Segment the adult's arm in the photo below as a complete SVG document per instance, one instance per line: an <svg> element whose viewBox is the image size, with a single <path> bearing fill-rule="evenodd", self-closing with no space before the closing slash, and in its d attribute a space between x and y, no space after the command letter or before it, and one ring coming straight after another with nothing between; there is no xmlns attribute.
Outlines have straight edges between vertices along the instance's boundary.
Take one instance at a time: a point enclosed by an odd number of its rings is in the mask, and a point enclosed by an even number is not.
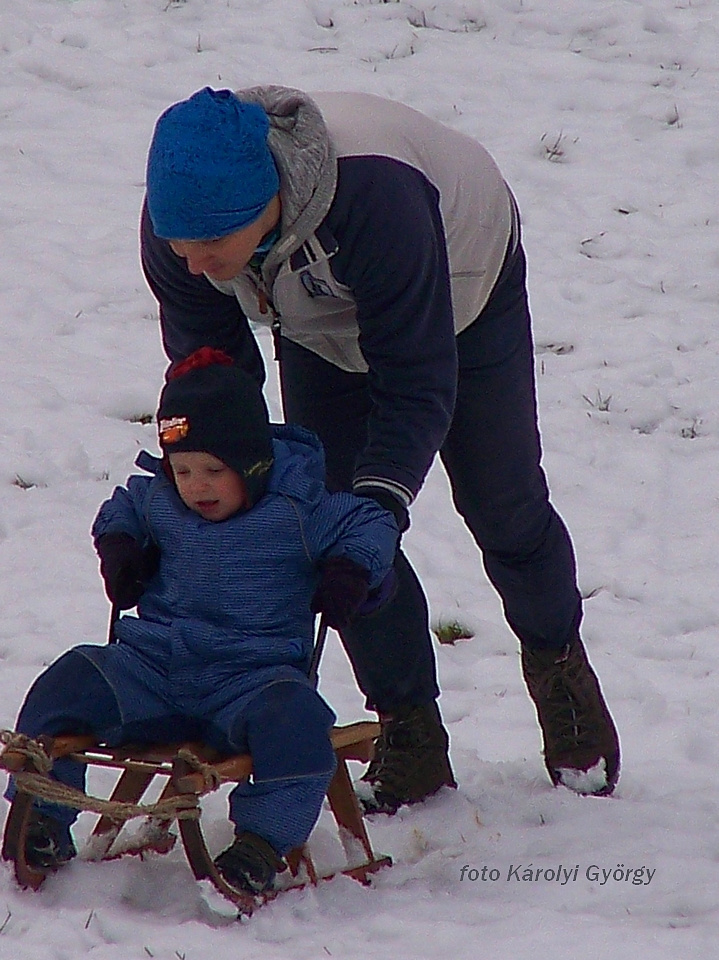
<svg viewBox="0 0 719 960"><path fill-rule="evenodd" d="M168 242L155 236L145 202L142 209L140 229L140 251L142 268L149 286L158 302L162 341L165 352L173 364L180 361L202 346L208 346L223 350L262 384L265 378L264 363L254 336L236 298L222 293L213 286L204 275L196 276L189 272L184 259L174 254Z"/></svg>
<svg viewBox="0 0 719 960"><path fill-rule="evenodd" d="M358 494L371 487L386 489L408 505L417 493L449 428L456 398L457 356L446 243L436 188L416 168L383 156L341 158L337 194L327 222L340 245L331 265L336 279L351 289L357 305L361 349L369 368L369 387L373 404L368 425L368 442L357 463L353 487Z"/></svg>

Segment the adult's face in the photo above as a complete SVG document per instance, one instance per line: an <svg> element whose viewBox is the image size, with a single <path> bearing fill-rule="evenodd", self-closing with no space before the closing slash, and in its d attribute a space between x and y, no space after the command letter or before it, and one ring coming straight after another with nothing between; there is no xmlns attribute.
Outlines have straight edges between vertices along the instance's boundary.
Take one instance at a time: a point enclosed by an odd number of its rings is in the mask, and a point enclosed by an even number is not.
<svg viewBox="0 0 719 960"><path fill-rule="evenodd" d="M258 219L244 228L220 238L208 240L170 240L170 246L175 254L185 259L190 273L196 275L205 274L213 280L223 281L230 280L244 269L262 240L279 222L280 214L280 202L278 194L270 202Z"/></svg>

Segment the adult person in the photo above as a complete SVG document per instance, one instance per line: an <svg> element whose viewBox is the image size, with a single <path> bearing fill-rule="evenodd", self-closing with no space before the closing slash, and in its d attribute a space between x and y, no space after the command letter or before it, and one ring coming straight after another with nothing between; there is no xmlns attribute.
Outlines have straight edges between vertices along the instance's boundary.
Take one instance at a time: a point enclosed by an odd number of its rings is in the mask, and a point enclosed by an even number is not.
<svg viewBox="0 0 719 960"><path fill-rule="evenodd" d="M273 327L285 417L318 433L326 450L329 488L371 497L393 512L402 531L408 527L410 507L437 452L449 475L455 504L481 551L486 573L501 597L507 621L520 642L522 670L543 734L545 763L552 781L582 793L611 794L620 766L618 735L580 637L582 610L570 535L552 505L541 465L525 261L515 201L494 161L479 143L401 104L361 93L317 93L272 86L236 91L205 89L167 109L157 122L148 154L146 199L141 222L141 259L148 282L158 301L164 348L173 362L204 344L223 349L259 379L265 374L249 321ZM402 550L395 561L397 594L376 616L357 620L340 632L359 685L383 725L374 760L366 772L368 808L390 812L455 784L448 756L448 739L436 701L439 696L425 594Z"/></svg>

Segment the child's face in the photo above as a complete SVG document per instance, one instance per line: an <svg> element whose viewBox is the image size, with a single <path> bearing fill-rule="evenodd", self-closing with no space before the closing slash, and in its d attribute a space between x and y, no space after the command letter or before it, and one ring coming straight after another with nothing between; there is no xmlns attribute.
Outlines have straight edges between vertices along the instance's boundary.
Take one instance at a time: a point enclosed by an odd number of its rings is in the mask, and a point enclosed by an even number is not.
<svg viewBox="0 0 719 960"><path fill-rule="evenodd" d="M223 521L239 511L249 506L246 486L241 476L212 454L192 451L170 453L169 459L179 495L186 506L207 520L216 522Z"/></svg>

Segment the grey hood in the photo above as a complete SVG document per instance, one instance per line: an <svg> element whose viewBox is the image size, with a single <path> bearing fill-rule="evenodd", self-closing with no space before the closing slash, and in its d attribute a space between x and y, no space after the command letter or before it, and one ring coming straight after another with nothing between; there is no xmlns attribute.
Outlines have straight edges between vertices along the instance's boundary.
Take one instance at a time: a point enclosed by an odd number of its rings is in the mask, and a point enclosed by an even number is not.
<svg viewBox="0 0 719 960"><path fill-rule="evenodd" d="M335 152L323 116L315 102L303 91L276 85L269 85L234 91L239 100L258 103L267 113L270 123L268 143L277 164L280 175L282 212L282 236L268 256L263 269L266 274L274 274L279 264L285 260L309 238L327 214L335 194L337 179L337 165Z"/></svg>

